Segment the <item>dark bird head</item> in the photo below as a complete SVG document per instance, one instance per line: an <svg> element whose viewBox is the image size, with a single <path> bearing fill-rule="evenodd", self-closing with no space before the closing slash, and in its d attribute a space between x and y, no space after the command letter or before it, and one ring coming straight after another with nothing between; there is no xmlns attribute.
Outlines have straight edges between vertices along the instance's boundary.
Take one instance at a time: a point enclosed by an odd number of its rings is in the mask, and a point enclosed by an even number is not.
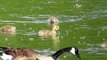
<svg viewBox="0 0 107 60"><path fill-rule="evenodd" d="M70 49L71 48L67 48L71 50L68 51L73 54L74 55L75 55L81 60L80 53L79 55L79 50L77 48L73 47Z"/></svg>
<svg viewBox="0 0 107 60"><path fill-rule="evenodd" d="M64 48L59 50L54 54L51 56L56 60L57 60L58 57L65 52L67 52L71 53L76 56L81 60L80 56L79 51L76 47L66 47L68 48Z"/></svg>

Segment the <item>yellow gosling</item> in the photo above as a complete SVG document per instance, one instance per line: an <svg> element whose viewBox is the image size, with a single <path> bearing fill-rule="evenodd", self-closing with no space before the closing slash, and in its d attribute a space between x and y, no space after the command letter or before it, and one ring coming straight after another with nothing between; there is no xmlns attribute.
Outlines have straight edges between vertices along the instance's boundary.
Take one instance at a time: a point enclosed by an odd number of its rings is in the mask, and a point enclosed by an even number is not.
<svg viewBox="0 0 107 60"><path fill-rule="evenodd" d="M49 56L39 54L39 53L30 49L24 48L14 48L8 47L10 48L6 47L0 47L1 50L2 48L2 51L0 51L0 56L2 59L3 60L57 60L58 57L62 54L66 52L72 53L72 54L76 56L80 59L81 59L79 54L79 50L75 47L69 47L63 48L57 51L53 54Z"/></svg>
<svg viewBox="0 0 107 60"><path fill-rule="evenodd" d="M40 30L38 33L39 36L44 37L53 36L57 34L57 30L59 30L59 26L58 25L54 25L52 29L53 30Z"/></svg>
<svg viewBox="0 0 107 60"><path fill-rule="evenodd" d="M0 28L0 32L11 33L15 33L16 31L16 27L14 26L4 26Z"/></svg>
<svg viewBox="0 0 107 60"><path fill-rule="evenodd" d="M100 47L107 48L107 40L106 42L104 42L100 45L102 46Z"/></svg>
<svg viewBox="0 0 107 60"><path fill-rule="evenodd" d="M55 17L51 16L53 17L51 17L47 20L48 24L53 25L58 25L59 24L59 20Z"/></svg>
<svg viewBox="0 0 107 60"><path fill-rule="evenodd" d="M75 8L79 8L83 6L79 4L75 4L74 7Z"/></svg>

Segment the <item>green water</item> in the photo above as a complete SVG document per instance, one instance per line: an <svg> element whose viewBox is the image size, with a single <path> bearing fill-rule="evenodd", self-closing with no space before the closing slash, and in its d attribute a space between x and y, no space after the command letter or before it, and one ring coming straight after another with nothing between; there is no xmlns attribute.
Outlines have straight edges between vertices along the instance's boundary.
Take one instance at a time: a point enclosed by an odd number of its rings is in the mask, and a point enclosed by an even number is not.
<svg viewBox="0 0 107 60"><path fill-rule="evenodd" d="M33 49L39 51L39 52L47 55L51 55L52 54L56 51L62 48L70 46L74 46L78 48L80 51L80 53L82 60L107 60L107 48L102 48L101 45L104 41L105 43L107 39L107 17L107 0L0 0L0 26L11 25L12 25L17 27L16 32L17 33L13 35L9 34L6 34L0 33L0 46L13 47L23 47ZM60 30L58 31L58 35L57 37L41 38L37 35L37 33L39 30L46 29L51 29L51 26L47 25L46 21L50 16L54 16L58 18L60 22L59 27L60 25ZM74 56L73 55L66 53L68 54L64 54L59 57L59 60L79 60Z"/></svg>

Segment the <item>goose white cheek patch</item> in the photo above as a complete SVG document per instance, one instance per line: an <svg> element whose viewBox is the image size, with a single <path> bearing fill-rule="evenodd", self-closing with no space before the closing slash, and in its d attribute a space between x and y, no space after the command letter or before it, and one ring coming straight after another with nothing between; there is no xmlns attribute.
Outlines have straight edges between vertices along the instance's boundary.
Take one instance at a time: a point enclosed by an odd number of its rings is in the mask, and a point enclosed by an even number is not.
<svg viewBox="0 0 107 60"><path fill-rule="evenodd" d="M70 52L75 55L75 48L72 48Z"/></svg>
<svg viewBox="0 0 107 60"><path fill-rule="evenodd" d="M8 55L4 53L2 53L2 57L1 55L2 60L12 60L12 56L10 55Z"/></svg>

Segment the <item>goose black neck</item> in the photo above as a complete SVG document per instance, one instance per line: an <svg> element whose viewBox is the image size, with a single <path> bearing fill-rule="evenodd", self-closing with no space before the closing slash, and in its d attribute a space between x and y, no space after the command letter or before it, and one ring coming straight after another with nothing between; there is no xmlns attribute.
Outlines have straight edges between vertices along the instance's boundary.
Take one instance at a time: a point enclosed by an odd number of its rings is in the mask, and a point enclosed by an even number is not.
<svg viewBox="0 0 107 60"><path fill-rule="evenodd" d="M66 52L69 52L71 49L71 47L67 47L69 48L64 48L59 50L55 53L52 55L52 57L54 60L58 60L56 59L62 54Z"/></svg>
<svg viewBox="0 0 107 60"><path fill-rule="evenodd" d="M8 48L6 47L0 47L0 49L4 49L3 50Z"/></svg>
<svg viewBox="0 0 107 60"><path fill-rule="evenodd" d="M1 47L0 45L0 57L1 56L3 51L1 51L2 50L4 50L8 48L6 47Z"/></svg>

